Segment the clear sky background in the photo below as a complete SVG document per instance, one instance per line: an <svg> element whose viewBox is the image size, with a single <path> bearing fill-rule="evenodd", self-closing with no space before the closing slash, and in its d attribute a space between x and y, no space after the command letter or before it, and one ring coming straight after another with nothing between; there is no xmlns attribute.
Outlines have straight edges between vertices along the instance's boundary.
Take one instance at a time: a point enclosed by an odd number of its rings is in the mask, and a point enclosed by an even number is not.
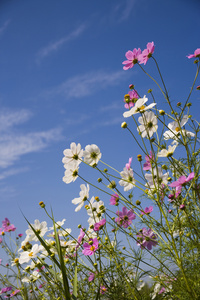
<svg viewBox="0 0 200 300"><path fill-rule="evenodd" d="M74 184L67 185L61 181L65 171L62 162L63 150L69 147L71 142L80 142L83 148L88 144L97 144L103 153L102 159L121 171L129 157L133 156L133 166L137 168L137 155L140 151L128 133L120 127L124 120L122 115L124 111L123 97L128 91L129 84L133 83L142 96L146 94L148 89L152 88L160 109L165 108L164 99L153 83L143 75L138 66L125 72L122 68L122 63L125 59L125 52L139 47L143 50L148 42L154 41L156 46L154 55L158 61L173 103L184 101L192 84L196 69L192 61L185 56L193 53L195 49L200 47L200 2L193 0L109 0L96 1L88 0L41 0L0 0L0 7L0 200L1 204L0 215L0 222L6 217L16 225L18 232L23 232L28 228L21 211L32 224L37 217L40 221L48 219L38 204L41 200L53 208L56 220L67 219L66 227L76 228L79 223L87 219L84 209L75 214L71 200L79 195L81 180L77 180ZM199 117L199 92L195 90L192 99L195 107L194 114ZM155 66L150 59L145 68L156 77ZM91 179L95 182L99 175L93 178L91 171L84 173L85 168L82 168L81 175ZM96 190L91 190L90 197L98 194ZM109 197L104 197L103 200L108 207Z"/></svg>

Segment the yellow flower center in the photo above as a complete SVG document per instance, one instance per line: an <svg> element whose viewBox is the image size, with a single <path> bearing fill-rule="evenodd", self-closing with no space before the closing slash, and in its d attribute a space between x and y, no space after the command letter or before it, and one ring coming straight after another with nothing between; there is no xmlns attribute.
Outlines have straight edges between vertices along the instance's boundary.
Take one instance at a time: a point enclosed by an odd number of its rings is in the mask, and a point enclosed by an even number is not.
<svg viewBox="0 0 200 300"><path fill-rule="evenodd" d="M31 258L33 256L33 252L30 252L29 255Z"/></svg>
<svg viewBox="0 0 200 300"><path fill-rule="evenodd" d="M175 130L177 132L181 131L180 130L180 127L176 127Z"/></svg>
<svg viewBox="0 0 200 300"><path fill-rule="evenodd" d="M92 245L90 248L91 251L94 251L95 250L95 246Z"/></svg>

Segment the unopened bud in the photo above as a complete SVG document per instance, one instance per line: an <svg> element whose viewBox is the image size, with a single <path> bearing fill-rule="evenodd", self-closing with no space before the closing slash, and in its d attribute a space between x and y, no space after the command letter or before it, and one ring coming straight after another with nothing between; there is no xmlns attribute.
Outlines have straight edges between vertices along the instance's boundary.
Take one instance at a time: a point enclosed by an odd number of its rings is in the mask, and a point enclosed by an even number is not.
<svg viewBox="0 0 200 300"><path fill-rule="evenodd" d="M129 87L129 89L132 89L130 90L134 89L134 85L132 84L130 84Z"/></svg>
<svg viewBox="0 0 200 300"><path fill-rule="evenodd" d="M164 114L165 116L165 111L163 110L159 110L159 114L163 116Z"/></svg>
<svg viewBox="0 0 200 300"><path fill-rule="evenodd" d="M150 89L149 88L148 93L151 93L152 91L152 89Z"/></svg>
<svg viewBox="0 0 200 300"><path fill-rule="evenodd" d="M121 128L127 128L127 124L128 123L124 122L121 124Z"/></svg>
<svg viewBox="0 0 200 300"><path fill-rule="evenodd" d="M136 200L136 205L140 205L141 203L141 201L140 200Z"/></svg>
<svg viewBox="0 0 200 300"><path fill-rule="evenodd" d="M39 204L41 207L41 208L45 208L45 205L43 201L40 201Z"/></svg>
<svg viewBox="0 0 200 300"><path fill-rule="evenodd" d="M102 178L98 178L97 180L99 183L102 182Z"/></svg>
<svg viewBox="0 0 200 300"><path fill-rule="evenodd" d="M142 155L140 154L136 156L138 157L137 158L140 163L142 160Z"/></svg>

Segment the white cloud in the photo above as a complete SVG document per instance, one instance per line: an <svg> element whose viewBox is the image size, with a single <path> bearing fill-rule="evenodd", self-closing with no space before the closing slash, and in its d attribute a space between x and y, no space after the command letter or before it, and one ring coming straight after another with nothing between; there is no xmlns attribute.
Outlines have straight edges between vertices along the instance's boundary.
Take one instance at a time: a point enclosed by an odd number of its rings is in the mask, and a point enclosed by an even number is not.
<svg viewBox="0 0 200 300"><path fill-rule="evenodd" d="M64 97L69 100L72 99L81 98L85 96L87 96L97 91L97 90L104 89L109 86L114 86L118 84L122 80L127 78L127 73L124 73L124 71L111 72L101 71L94 71L82 75L78 75L67 80L61 84L43 93L41 96L52 97L54 97L60 95Z"/></svg>
<svg viewBox="0 0 200 300"><path fill-rule="evenodd" d="M21 168L15 169L17 168L13 169L12 169L1 172L0 176L0 180L2 180L8 177L21 173L25 172L29 169L27 168Z"/></svg>
<svg viewBox="0 0 200 300"><path fill-rule="evenodd" d="M14 125L19 125L17 124L23 123L29 120L31 116L32 115L30 111L23 109L16 111L11 111L7 109L1 109L0 116L0 132L2 132L6 131Z"/></svg>
<svg viewBox="0 0 200 300"><path fill-rule="evenodd" d="M3 34L3 33L7 28L10 22L10 20L5 21L4 23L0 28L0 35Z"/></svg>
<svg viewBox="0 0 200 300"><path fill-rule="evenodd" d="M61 48L63 45L64 44L73 40L79 37L86 28L86 24L81 24L81 25L69 34L66 36L44 47L40 50L39 51L36 56L37 57L36 60L38 63L42 59Z"/></svg>
<svg viewBox="0 0 200 300"><path fill-rule="evenodd" d="M127 20L131 15L135 6L136 2L136 0L127 0L120 4L118 4L116 5L112 13L112 18L118 21L118 22L122 22Z"/></svg>
<svg viewBox="0 0 200 300"><path fill-rule="evenodd" d="M25 122L29 120L32 114L27 110L23 110L13 111L4 110L0 115L0 126L1 130L0 135L0 168L6 168L12 165L24 155L29 153L36 152L40 151L47 147L51 142L59 140L61 137L61 129L57 128L52 129L45 131L36 132L22 133L13 126ZM10 176L14 172L11 170L4 174L1 179L4 177L8 177L10 171Z"/></svg>

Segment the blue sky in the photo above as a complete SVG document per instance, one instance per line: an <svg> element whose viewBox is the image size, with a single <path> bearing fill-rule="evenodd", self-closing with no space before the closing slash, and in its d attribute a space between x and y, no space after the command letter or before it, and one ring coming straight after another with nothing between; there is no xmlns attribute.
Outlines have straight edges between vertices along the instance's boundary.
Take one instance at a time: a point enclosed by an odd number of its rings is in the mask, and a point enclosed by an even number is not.
<svg viewBox="0 0 200 300"><path fill-rule="evenodd" d="M133 156L133 164L137 163L137 155L140 151L127 132L123 131L120 126L123 119L123 97L128 91L129 84L134 83L140 94L145 95L150 87L155 89L155 97L161 108L165 107L164 100L155 85L140 72L138 65L128 71L123 71L121 62L125 60L125 52L134 48L144 49L147 43L154 41L156 46L154 55L158 61L168 88L171 100L175 103L184 99L189 92L195 73L195 67L192 61L187 59L186 55L193 53L195 49L200 47L200 37L199 33L200 23L200 2L193 0L171 0L165 1L155 0L149 1L145 0L85 1L80 0L74 1L36 0L32 1L18 0L1 0L0 5L0 163L0 221L7 217L16 225L19 231L24 232L28 225L21 214L21 210L31 223L37 218L41 221L47 219L38 204L41 200L52 207L57 220L67 219L66 226L76 228L83 216L83 211L74 213L75 206L70 202L73 198L78 197L80 181L67 185L61 181L65 171L62 164L63 150L73 142L80 142L83 148L88 144L97 144L103 153L102 159L121 171L129 157ZM157 76L153 62L149 61L145 69ZM195 91L193 95L195 106L199 108L199 94ZM98 194L95 190L91 190L90 196ZM90 170L86 175L94 179ZM109 198L104 197L103 201L108 204ZM194 114L198 114L198 110L194 109Z"/></svg>

